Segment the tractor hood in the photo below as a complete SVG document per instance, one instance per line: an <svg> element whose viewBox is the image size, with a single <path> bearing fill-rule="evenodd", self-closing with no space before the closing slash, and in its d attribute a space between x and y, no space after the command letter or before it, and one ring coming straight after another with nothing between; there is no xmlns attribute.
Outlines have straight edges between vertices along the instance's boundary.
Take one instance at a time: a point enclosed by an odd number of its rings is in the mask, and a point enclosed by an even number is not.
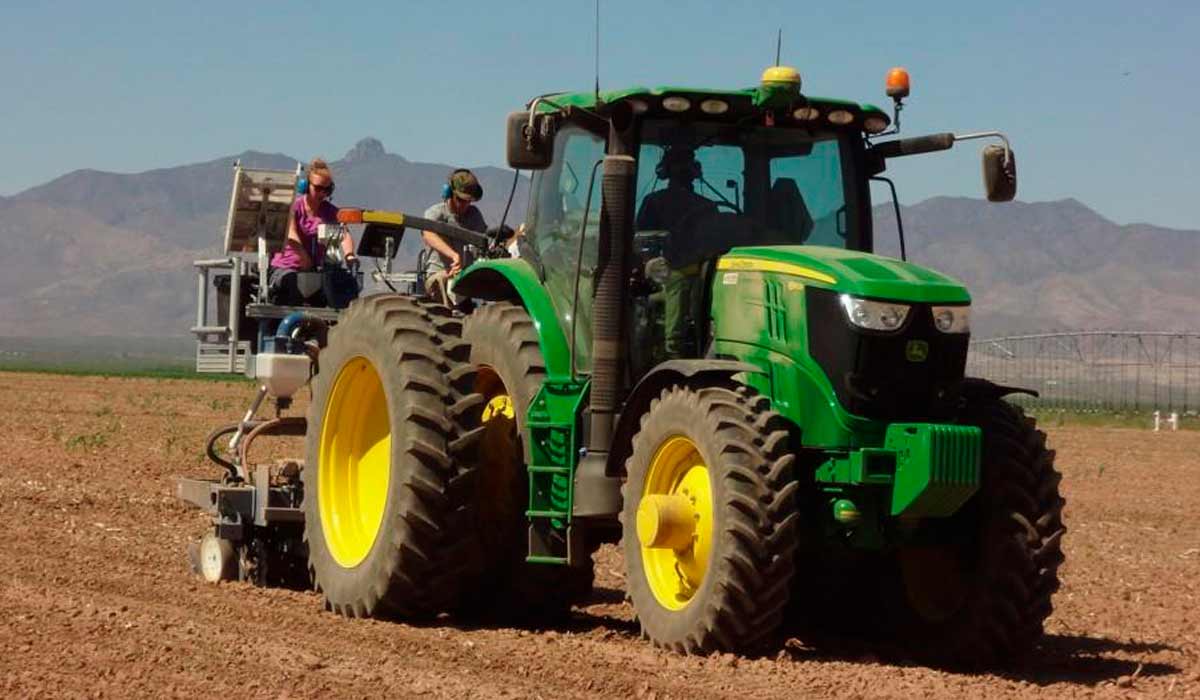
<svg viewBox="0 0 1200 700"><path fill-rule="evenodd" d="M806 284L827 288L861 297L917 303L970 303L970 296L962 283L953 278L923 267L893 258L863 252L823 246L781 246L734 247L718 263L718 270L733 272L739 271L770 272L799 277Z"/></svg>

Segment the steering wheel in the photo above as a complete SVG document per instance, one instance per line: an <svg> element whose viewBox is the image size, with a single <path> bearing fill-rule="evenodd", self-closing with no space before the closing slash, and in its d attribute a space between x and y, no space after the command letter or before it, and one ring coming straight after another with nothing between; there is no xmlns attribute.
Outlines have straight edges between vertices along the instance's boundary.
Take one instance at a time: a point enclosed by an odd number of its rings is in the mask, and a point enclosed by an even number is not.
<svg viewBox="0 0 1200 700"><path fill-rule="evenodd" d="M741 209L732 203L725 201L717 200L711 202L714 206L710 208L706 206L698 206L686 213L676 222L671 231L673 233L682 233L688 231L690 226L695 222L693 220L707 214L717 213L723 207L728 209L739 216L743 214Z"/></svg>

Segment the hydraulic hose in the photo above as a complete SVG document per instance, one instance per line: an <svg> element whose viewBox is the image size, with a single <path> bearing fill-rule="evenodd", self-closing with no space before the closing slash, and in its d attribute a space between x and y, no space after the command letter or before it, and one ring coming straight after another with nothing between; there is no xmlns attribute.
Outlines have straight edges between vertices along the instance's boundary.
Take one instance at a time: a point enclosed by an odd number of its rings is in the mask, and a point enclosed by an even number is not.
<svg viewBox="0 0 1200 700"><path fill-rule="evenodd" d="M205 452L209 459L223 468L228 472L228 478L232 480L237 479L239 475L236 465L232 462L222 457L218 451L216 446L218 441L224 436L236 433L240 427L240 423L233 423L218 428L211 433L206 440Z"/></svg>
<svg viewBox="0 0 1200 700"><path fill-rule="evenodd" d="M290 341L316 337L327 329L327 323L321 319L306 313L297 311L287 315L282 321L276 330L275 337L276 350L279 351L281 345L286 349Z"/></svg>

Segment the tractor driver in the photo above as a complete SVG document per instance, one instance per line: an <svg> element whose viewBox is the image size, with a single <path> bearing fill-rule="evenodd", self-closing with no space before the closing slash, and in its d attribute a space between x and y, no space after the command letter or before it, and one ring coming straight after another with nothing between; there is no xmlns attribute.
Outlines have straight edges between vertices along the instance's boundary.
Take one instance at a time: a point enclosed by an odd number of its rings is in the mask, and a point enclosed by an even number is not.
<svg viewBox="0 0 1200 700"><path fill-rule="evenodd" d="M636 223L639 230L667 230L673 240L684 236L694 223L708 214L717 212L717 204L694 191L694 181L702 176L701 164L695 159L695 150L682 146L667 147L655 169L657 179L668 181L667 187L645 196L637 215ZM689 325L701 300L702 286L699 282L700 262L675 267L676 261L668 260L672 267L664 287L664 333L665 351L668 358L698 356L699 350L694 345ZM683 241L676 240L668 248L680 249L686 245Z"/></svg>
<svg viewBox="0 0 1200 700"><path fill-rule="evenodd" d="M318 234L320 225L337 225L338 208L329 201L334 189L333 174L325 160L315 157L308 166L306 175L307 185L291 205L286 237L282 250L274 254L269 263L268 297L271 303L290 306L300 306L310 302L300 290L296 273L321 268L327 273L323 281L324 301L317 304L345 308L358 294L357 280L353 273L340 265L328 265ZM347 231L340 238L340 245L346 265L353 270L358 264L352 239Z"/></svg>
<svg viewBox="0 0 1200 700"><path fill-rule="evenodd" d="M482 198L483 192L477 178L470 170L461 168L453 171L443 186L442 201L425 210L424 218L454 225L480 233L486 232L487 226L484 217L473 204ZM449 241L433 231L422 231L422 238L428 250L424 269L428 293L432 296L439 297L448 304L453 302L448 280L462 270L464 244L456 241Z"/></svg>

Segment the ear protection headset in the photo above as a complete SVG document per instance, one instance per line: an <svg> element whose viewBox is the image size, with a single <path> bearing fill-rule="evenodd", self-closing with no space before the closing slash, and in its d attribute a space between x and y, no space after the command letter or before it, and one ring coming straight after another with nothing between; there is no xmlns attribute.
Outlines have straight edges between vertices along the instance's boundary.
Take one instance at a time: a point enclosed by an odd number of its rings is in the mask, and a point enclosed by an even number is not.
<svg viewBox="0 0 1200 700"><path fill-rule="evenodd" d="M297 180L296 193L300 195L306 195L309 188L309 182L307 176L302 176ZM332 196L335 188L335 184L331 182L328 191L328 195Z"/></svg>
<svg viewBox="0 0 1200 700"><path fill-rule="evenodd" d="M694 158L694 153L686 149L670 148L665 151L659 162L655 167L656 176L662 180L669 180L675 177L686 177L690 180L694 180L702 176L701 164Z"/></svg>
<svg viewBox="0 0 1200 700"><path fill-rule="evenodd" d="M453 189L451 181L454 176L459 173L469 173L469 169L459 168L453 171L447 178L446 182L442 185L441 199L444 201L450 199L453 194Z"/></svg>

